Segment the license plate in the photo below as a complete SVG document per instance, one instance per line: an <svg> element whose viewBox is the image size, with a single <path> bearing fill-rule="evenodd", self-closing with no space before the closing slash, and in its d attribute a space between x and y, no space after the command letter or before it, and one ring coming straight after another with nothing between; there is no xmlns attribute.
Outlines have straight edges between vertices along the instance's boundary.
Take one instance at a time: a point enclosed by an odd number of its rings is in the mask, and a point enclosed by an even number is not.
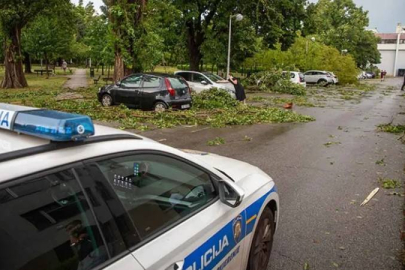
<svg viewBox="0 0 405 270"><path fill-rule="evenodd" d="M180 106L182 107L180 108L185 109L190 108L190 104L185 104Z"/></svg>

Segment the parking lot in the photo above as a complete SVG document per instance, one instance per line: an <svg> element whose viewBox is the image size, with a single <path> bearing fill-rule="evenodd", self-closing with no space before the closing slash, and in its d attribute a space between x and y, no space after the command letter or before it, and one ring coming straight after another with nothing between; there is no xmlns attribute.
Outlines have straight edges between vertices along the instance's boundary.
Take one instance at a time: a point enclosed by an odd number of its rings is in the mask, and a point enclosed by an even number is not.
<svg viewBox="0 0 405 270"><path fill-rule="evenodd" d="M324 94L322 103L315 107L294 107L295 111L316 117L316 122L293 124L266 124L221 128L186 126L169 129L161 129L144 132L142 135L175 147L195 149L219 154L248 162L259 167L275 179L280 195L281 213L272 253L270 269L398 269L402 266L399 257L403 245L400 238L403 224L403 197L395 194L404 194L402 189L381 189L367 205L359 206L370 192L381 185L382 179L396 179L403 183L404 175L405 145L398 140L398 136L377 131L377 125L393 122L403 121L403 93L398 90L401 83L401 79L389 79L361 97L354 99L342 98L337 100ZM210 146L206 143L216 138L223 138L223 144L216 146Z"/></svg>

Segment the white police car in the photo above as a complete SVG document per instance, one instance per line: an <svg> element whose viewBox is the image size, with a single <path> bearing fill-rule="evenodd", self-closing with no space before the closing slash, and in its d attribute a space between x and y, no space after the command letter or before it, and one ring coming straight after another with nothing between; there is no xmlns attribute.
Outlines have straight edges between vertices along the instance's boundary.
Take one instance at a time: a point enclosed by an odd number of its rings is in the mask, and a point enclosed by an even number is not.
<svg viewBox="0 0 405 270"><path fill-rule="evenodd" d="M266 269L269 260L278 213L278 197L273 180L259 169L242 162L212 154L189 151L180 151L139 136L105 127L93 125L89 117L80 115L4 104L0 104L0 269L15 270L73 269L168 270L233 270L246 269L253 270Z"/></svg>

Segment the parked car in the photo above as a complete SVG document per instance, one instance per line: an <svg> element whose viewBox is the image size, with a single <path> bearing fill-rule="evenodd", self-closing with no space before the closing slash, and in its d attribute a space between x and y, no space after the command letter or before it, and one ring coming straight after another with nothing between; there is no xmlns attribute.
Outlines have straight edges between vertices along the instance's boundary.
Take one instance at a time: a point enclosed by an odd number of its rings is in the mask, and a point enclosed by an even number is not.
<svg viewBox="0 0 405 270"><path fill-rule="evenodd" d="M283 76L287 76L287 74L290 74L290 81L296 84L299 84L305 87L306 87L306 83L304 74L300 72L292 71L283 71Z"/></svg>
<svg viewBox="0 0 405 270"><path fill-rule="evenodd" d="M305 76L305 80L307 84L325 84L323 85L333 84L334 82L332 77L327 71L311 70L304 73Z"/></svg>
<svg viewBox="0 0 405 270"><path fill-rule="evenodd" d="M130 107L139 108L143 110L148 110L163 111L169 108L180 109L187 109L191 108L192 102L190 87L182 77L159 73L153 73L143 74L139 73L130 75L115 84L109 85L99 88L98 99L103 106L111 106L117 104L124 104Z"/></svg>
<svg viewBox="0 0 405 270"><path fill-rule="evenodd" d="M339 81L337 76L332 72L328 72L330 71L327 72L331 75L333 82L333 84L338 84Z"/></svg>
<svg viewBox="0 0 405 270"><path fill-rule="evenodd" d="M280 215L279 197L274 180L257 167L244 162L210 153L176 149L128 132L94 124L88 116L0 103L0 211L1 215L0 234L0 247L1 253L0 270L47 270L52 269L77 270L175 270L219 269L224 270L263 270L267 268Z"/></svg>
<svg viewBox="0 0 405 270"><path fill-rule="evenodd" d="M368 79L372 79L376 78L376 74L374 72L368 71L367 70L366 75Z"/></svg>
<svg viewBox="0 0 405 270"><path fill-rule="evenodd" d="M362 71L358 74L357 79L360 80L367 79L368 78L365 71Z"/></svg>
<svg viewBox="0 0 405 270"><path fill-rule="evenodd" d="M190 85L191 89L197 93L213 88L221 89L226 91L234 98L236 98L235 93L235 89L232 83L219 76L212 73L206 72L184 71L177 71L173 74L183 77L187 82Z"/></svg>

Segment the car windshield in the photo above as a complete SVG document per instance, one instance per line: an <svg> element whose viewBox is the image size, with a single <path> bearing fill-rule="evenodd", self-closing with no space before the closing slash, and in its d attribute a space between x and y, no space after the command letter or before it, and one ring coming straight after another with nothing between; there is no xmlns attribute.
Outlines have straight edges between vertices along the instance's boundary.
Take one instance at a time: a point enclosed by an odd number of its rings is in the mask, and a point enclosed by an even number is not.
<svg viewBox="0 0 405 270"><path fill-rule="evenodd" d="M226 80L225 79L217 75L211 73L205 72L207 73L202 73L207 77L212 81L215 82Z"/></svg>

